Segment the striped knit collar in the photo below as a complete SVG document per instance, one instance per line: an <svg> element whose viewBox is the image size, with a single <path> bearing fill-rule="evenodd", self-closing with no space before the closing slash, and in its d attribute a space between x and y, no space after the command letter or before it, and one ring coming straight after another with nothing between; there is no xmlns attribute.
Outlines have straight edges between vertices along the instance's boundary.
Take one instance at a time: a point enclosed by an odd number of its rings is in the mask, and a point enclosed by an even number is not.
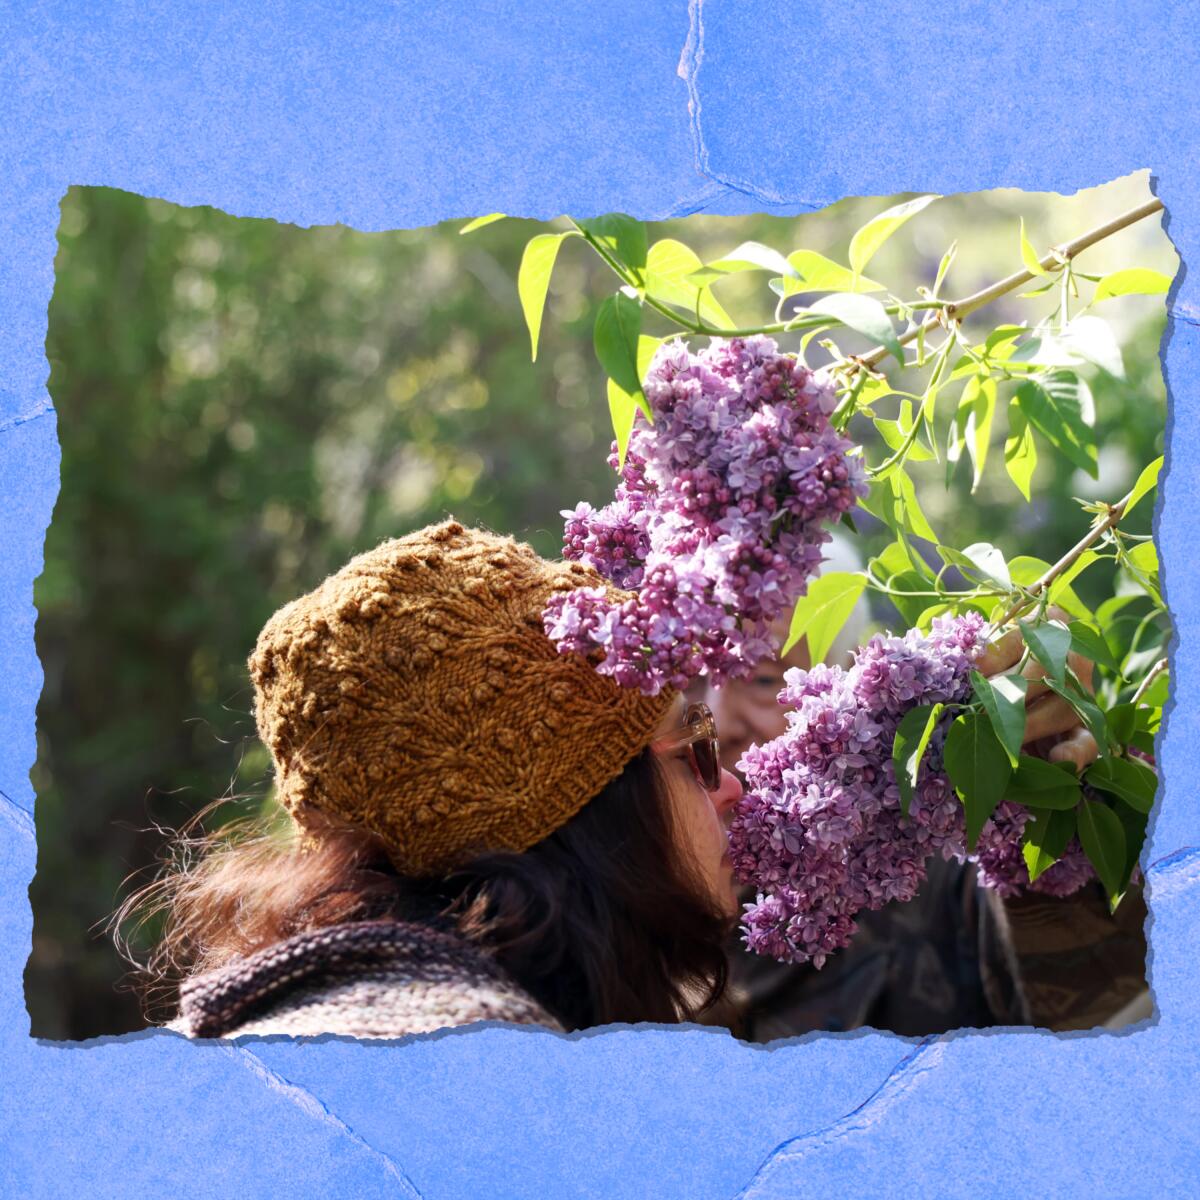
<svg viewBox="0 0 1200 1200"><path fill-rule="evenodd" d="M333 982L351 980L382 970L401 967L418 974L430 970L450 971L467 979L481 979L511 984L503 970L482 950L456 935L424 925L392 920L376 920L341 924L303 933L183 982L180 992L180 1019L194 1037L226 1037L246 1021L265 1012L299 990Z"/></svg>

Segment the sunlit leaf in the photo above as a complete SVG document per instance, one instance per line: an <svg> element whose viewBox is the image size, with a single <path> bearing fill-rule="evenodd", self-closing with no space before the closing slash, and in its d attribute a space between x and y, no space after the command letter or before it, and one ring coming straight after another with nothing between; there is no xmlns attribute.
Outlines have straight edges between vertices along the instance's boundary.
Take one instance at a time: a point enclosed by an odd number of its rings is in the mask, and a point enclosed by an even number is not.
<svg viewBox="0 0 1200 1200"><path fill-rule="evenodd" d="M466 234L495 222L504 218L505 214L501 213L494 213L476 218L470 221L466 224L458 231L460 235Z"/></svg>
<svg viewBox="0 0 1200 1200"><path fill-rule="evenodd" d="M799 249L789 254L787 260L797 274L799 278L783 277L785 296L801 292L841 291L866 292L884 290L884 285L860 275L856 277L850 269L812 250Z"/></svg>
<svg viewBox="0 0 1200 1200"><path fill-rule="evenodd" d="M954 240L946 251L939 263L932 292L935 297L939 296L941 286L957 254L958 241Z"/></svg>
<svg viewBox="0 0 1200 1200"><path fill-rule="evenodd" d="M1031 426L1018 402L1013 398L1008 406L1009 434L1005 444L1005 461L1006 471L1028 503L1031 499L1031 483L1037 464L1037 453Z"/></svg>
<svg viewBox="0 0 1200 1200"><path fill-rule="evenodd" d="M623 468L627 449L638 407L634 396L625 391L610 377L607 381L607 399L619 457L618 470Z"/></svg>
<svg viewBox="0 0 1200 1200"><path fill-rule="evenodd" d="M1159 456L1143 469L1129 495L1124 508L1122 516L1126 517L1140 501L1146 495L1157 486L1159 476L1164 460L1163 456Z"/></svg>
<svg viewBox="0 0 1200 1200"><path fill-rule="evenodd" d="M782 651L785 655L803 636L807 640L810 662L814 664L823 662L830 648L852 613L860 598L866 585L866 577L860 573L832 572L820 576L809 584L807 594L798 600L793 611L789 633Z"/></svg>
<svg viewBox="0 0 1200 1200"><path fill-rule="evenodd" d="M539 336L545 302L551 276L558 251L566 233L537 235L528 242L524 250L518 273L518 293L531 340L532 359L536 360Z"/></svg>
<svg viewBox="0 0 1200 1200"><path fill-rule="evenodd" d="M1156 294L1168 292L1171 281L1169 277L1159 272L1144 268L1131 268L1114 272L1103 277L1098 283L1091 304L1096 304L1113 297L1130 294Z"/></svg>
<svg viewBox="0 0 1200 1200"><path fill-rule="evenodd" d="M677 278L688 274L701 268L703 262L689 246L675 239L662 239L650 246L646 258L646 270L662 278Z"/></svg>
<svg viewBox="0 0 1200 1200"><path fill-rule="evenodd" d="M939 197L935 195L925 195L892 207L872 218L853 235L850 243L848 255L851 268L857 274L861 274L870 260L881 246L909 219Z"/></svg>
<svg viewBox="0 0 1200 1200"><path fill-rule="evenodd" d="M1092 315L1083 315L1074 318L1060 336L1063 343L1070 352L1087 361L1094 363L1116 378L1125 379L1125 372L1120 348L1112 329L1105 320Z"/></svg>
<svg viewBox="0 0 1200 1200"><path fill-rule="evenodd" d="M798 273L783 255L773 249L758 242L748 241L740 245L728 254L705 265L687 276L689 280L701 286L709 284L726 275L751 270L765 270L784 277L797 277Z"/></svg>
<svg viewBox="0 0 1200 1200"><path fill-rule="evenodd" d="M1021 259L1026 270L1035 276L1044 276L1049 273L1041 265L1039 257L1026 236L1023 217L1020 221L1019 243Z"/></svg>

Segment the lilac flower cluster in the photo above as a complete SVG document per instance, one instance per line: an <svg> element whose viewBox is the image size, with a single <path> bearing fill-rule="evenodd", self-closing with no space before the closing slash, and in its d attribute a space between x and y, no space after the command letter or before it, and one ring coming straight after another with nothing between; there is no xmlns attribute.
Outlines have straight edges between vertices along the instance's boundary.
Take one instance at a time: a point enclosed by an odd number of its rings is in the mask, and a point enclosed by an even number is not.
<svg viewBox="0 0 1200 1200"><path fill-rule="evenodd" d="M1022 856L1020 837L1028 814L1021 806L1004 801L985 825L972 855L967 854L963 808L941 763L950 714L942 718L927 749L907 817L902 816L892 757L893 738L902 717L915 705L965 702L970 696L969 668L983 648L984 618L972 613L935 619L930 633L911 630L902 637L879 635L858 650L850 670L819 665L808 671L790 669L780 701L791 706L787 732L772 741L749 749L738 764L747 781L730 829L731 855L739 879L758 887L757 901L747 906L742 927L748 948L783 961L822 963L828 954L847 945L856 929L854 918L859 911L913 898L925 876L925 862L931 854L977 861L982 882L1008 895L1027 887L1059 896L1071 893L1092 875L1078 842L1031 886Z"/></svg>
<svg viewBox="0 0 1200 1200"><path fill-rule="evenodd" d="M603 589L580 589L556 596L545 610L545 630L563 652L605 652L598 670L650 695L667 685L682 687L701 673L718 681L741 676L779 648L769 626L802 594L822 561L821 546L830 539L825 529L867 492L860 458L828 422L836 401L833 381L778 350L772 338L757 336L714 341L696 354L678 340L658 348L643 386L655 423L636 419L614 501L599 511L584 502L565 516L564 557L589 563L617 588L637 591L636 602L606 598Z"/></svg>

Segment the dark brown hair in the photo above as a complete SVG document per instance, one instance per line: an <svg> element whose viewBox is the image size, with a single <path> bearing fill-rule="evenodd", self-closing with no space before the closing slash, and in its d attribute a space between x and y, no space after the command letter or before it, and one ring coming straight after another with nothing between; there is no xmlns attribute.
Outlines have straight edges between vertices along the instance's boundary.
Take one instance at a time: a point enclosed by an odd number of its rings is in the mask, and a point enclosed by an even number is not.
<svg viewBox="0 0 1200 1200"><path fill-rule="evenodd" d="M297 834L272 834L254 820L207 835L196 832L198 821L175 840L166 871L130 897L112 918L118 944L138 969L138 983L151 1009L173 996L179 981L297 934L345 921L386 918L450 923L462 936L483 947L567 1029L617 1022L690 1020L719 999L727 978L723 942L730 925L679 853L664 779L650 750L645 750L571 820L526 852L483 854L445 879L421 880L400 876L376 841L356 829L331 830L315 848L301 846ZM121 930L161 923L162 935L144 963L131 952Z"/></svg>

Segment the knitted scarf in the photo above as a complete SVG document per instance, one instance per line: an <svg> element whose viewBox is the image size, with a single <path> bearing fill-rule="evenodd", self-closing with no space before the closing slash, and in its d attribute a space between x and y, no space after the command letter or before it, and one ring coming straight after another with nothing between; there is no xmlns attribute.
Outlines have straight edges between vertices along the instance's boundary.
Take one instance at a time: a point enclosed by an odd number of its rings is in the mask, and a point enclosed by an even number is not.
<svg viewBox="0 0 1200 1200"><path fill-rule="evenodd" d="M186 981L181 988L179 1018L170 1026L195 1038L274 1034L301 1036L328 1033L359 1037L393 1038L481 1021L498 1021L562 1028L481 949L452 934L421 925L389 920L345 923L304 933Z"/></svg>

